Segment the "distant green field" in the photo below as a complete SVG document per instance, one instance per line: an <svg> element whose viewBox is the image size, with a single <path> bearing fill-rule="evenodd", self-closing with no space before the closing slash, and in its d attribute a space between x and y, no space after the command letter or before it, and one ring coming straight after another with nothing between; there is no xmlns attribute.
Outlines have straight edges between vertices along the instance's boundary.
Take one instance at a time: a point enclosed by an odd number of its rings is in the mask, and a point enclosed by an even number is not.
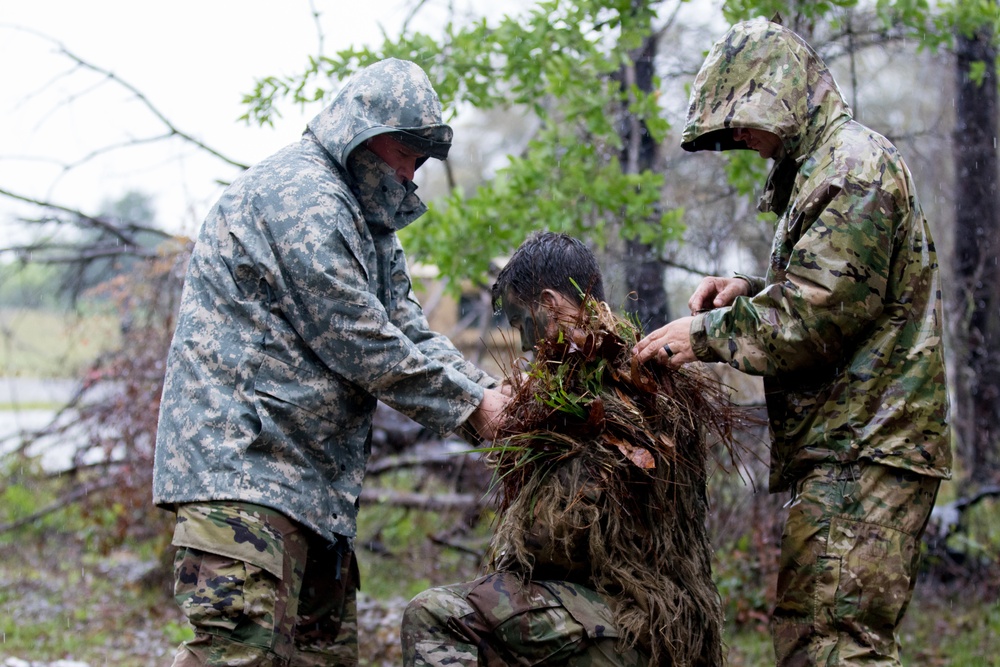
<svg viewBox="0 0 1000 667"><path fill-rule="evenodd" d="M78 315L45 310L11 309L0 309L0 376L14 376L40 378L74 377L102 352L118 343L118 326L116 318L109 315Z"/></svg>

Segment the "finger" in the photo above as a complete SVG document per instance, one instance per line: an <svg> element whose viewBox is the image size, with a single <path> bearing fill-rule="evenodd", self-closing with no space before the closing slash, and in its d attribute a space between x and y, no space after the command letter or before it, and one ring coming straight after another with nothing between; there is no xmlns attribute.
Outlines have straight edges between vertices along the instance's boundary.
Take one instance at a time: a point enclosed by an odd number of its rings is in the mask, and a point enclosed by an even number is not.
<svg viewBox="0 0 1000 667"><path fill-rule="evenodd" d="M659 357L660 354L665 354L663 348L666 338L665 334L656 333L643 340L644 344L638 355L640 363L646 361L654 357Z"/></svg>
<svg viewBox="0 0 1000 667"><path fill-rule="evenodd" d="M733 303L737 297L744 295L746 290L746 283L742 280L734 280L727 285L715 298L714 303L716 307L720 307L727 306Z"/></svg>
<svg viewBox="0 0 1000 667"><path fill-rule="evenodd" d="M702 280L688 301L688 306L692 313L707 309L714 298L718 293L718 284L714 278L709 277Z"/></svg>
<svg viewBox="0 0 1000 667"><path fill-rule="evenodd" d="M661 336L665 333L662 328L655 330L639 341L633 349L633 354L639 357L640 362L650 358L662 344L659 341Z"/></svg>
<svg viewBox="0 0 1000 667"><path fill-rule="evenodd" d="M687 305L692 313L704 309L706 304L714 297L714 291L700 288L691 295Z"/></svg>

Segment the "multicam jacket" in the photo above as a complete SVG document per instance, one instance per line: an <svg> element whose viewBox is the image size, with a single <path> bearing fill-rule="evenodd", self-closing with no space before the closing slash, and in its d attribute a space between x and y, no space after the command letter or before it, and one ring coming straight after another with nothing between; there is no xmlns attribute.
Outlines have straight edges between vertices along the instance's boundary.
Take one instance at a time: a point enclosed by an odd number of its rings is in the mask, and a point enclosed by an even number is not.
<svg viewBox="0 0 1000 667"><path fill-rule="evenodd" d="M425 212L412 184L400 185L389 167L361 144L369 137L403 128L439 146L451 142L451 129L442 123L440 103L424 72L412 63L389 59L362 70L351 79L331 105L310 122L302 139L248 170L227 189L206 220L190 261L177 328L168 358L155 453L154 501L164 507L192 501L237 500L275 508L329 539L355 536L357 504L370 445L371 421L378 399L442 434L457 428L475 410L492 379L464 360L446 337L432 332L412 292L404 253L394 232Z"/></svg>
<svg viewBox="0 0 1000 667"><path fill-rule="evenodd" d="M950 476L948 406L942 345L942 307L935 247L907 167L890 141L855 121L827 66L801 38L777 24L759 19L735 25L711 50L694 83L682 145L687 151L747 148L733 139L732 128L753 128L777 134L785 148L772 171L761 204L779 216L766 278L750 278L752 297L740 297L730 306L695 316L691 329L692 343L700 360L725 362L746 373L763 375L772 436L771 491L787 489L813 464L865 459L939 478Z"/></svg>

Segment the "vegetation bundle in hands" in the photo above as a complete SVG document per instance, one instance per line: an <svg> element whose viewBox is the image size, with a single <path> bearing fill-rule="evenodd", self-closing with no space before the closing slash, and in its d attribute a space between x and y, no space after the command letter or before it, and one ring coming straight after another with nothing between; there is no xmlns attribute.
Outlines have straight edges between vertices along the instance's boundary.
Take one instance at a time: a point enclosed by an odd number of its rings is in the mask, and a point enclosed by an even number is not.
<svg viewBox="0 0 1000 667"><path fill-rule="evenodd" d="M721 665L722 612L719 596L711 577L711 547L706 527L706 467L711 440L720 439L734 456L731 435L735 412L719 383L705 374L638 365L630 353L641 332L632 323L613 314L607 305L588 298L575 325L540 343L528 372L508 378L515 394L491 454L499 505L497 529L492 546L492 568L522 573L526 579L566 579L595 589L609 602L625 644L645 649L654 664L691 665Z"/></svg>

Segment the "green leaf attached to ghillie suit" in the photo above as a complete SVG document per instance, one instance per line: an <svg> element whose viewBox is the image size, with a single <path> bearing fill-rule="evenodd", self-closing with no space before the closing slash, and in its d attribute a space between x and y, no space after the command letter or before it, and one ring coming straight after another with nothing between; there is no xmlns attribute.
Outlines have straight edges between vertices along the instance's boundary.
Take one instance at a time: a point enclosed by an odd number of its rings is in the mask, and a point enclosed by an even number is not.
<svg viewBox="0 0 1000 667"><path fill-rule="evenodd" d="M706 466L711 435L730 444L732 409L717 381L695 372L636 365L630 353L640 332L630 322L611 313L607 305L588 299L578 327L562 330L557 340L543 341L527 374L509 378L516 395L506 410L506 421L490 455L499 503L498 522L492 548L494 569L523 573L524 579L573 581L598 591L611 604L618 629L629 646L639 645L656 665L695 666L722 665L722 613L719 595L711 577L711 547L706 528Z"/></svg>

